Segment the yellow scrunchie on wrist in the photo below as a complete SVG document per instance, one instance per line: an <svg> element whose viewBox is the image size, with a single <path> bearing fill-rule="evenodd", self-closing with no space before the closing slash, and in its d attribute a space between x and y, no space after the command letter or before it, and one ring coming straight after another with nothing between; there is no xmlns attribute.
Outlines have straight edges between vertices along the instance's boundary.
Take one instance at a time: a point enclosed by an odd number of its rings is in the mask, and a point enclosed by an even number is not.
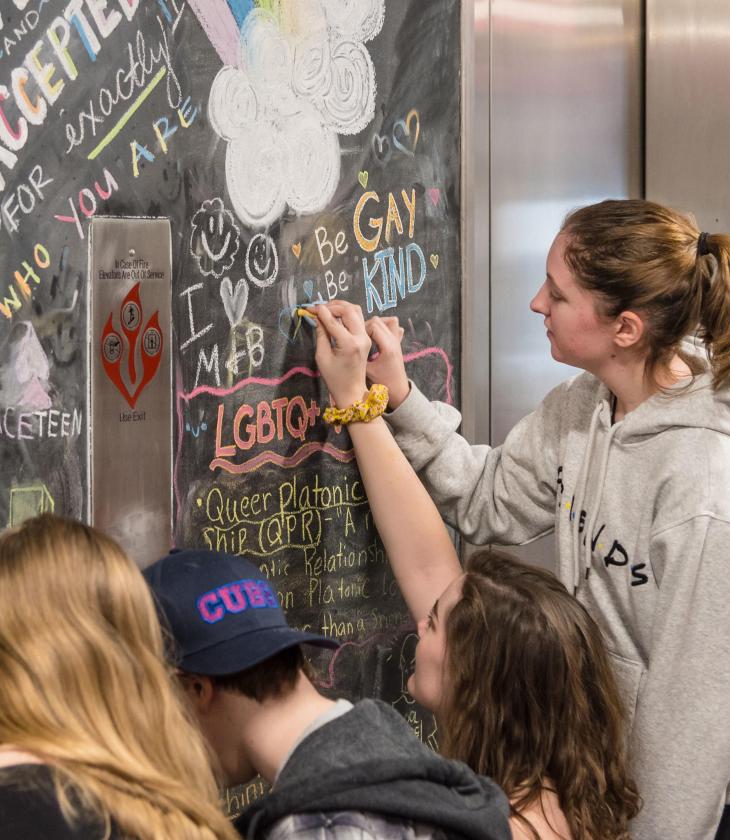
<svg viewBox="0 0 730 840"><path fill-rule="evenodd" d="M333 406L326 408L323 414L323 418L327 423L346 425L353 422L368 422L383 414L387 407L389 396L387 386L380 384L373 384L369 390L368 395L364 400L354 402L351 406L341 409Z"/></svg>

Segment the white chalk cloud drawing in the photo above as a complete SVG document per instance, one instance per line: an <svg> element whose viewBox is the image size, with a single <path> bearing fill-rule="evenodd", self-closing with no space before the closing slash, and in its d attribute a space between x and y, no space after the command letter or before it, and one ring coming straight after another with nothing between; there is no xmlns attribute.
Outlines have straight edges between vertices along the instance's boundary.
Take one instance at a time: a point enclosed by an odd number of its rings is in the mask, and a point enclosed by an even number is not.
<svg viewBox="0 0 730 840"><path fill-rule="evenodd" d="M224 66L213 81L208 107L209 119L215 131L227 142L225 173L230 202L238 218L251 228L265 228L279 218L288 207L298 215L321 211L331 200L340 177L340 154L339 135L355 135L364 129L374 117L376 85L373 63L365 44L376 36L383 26L386 0L297 0L296 4L274 4L274 12L259 8L253 9L242 24L238 67Z"/></svg>

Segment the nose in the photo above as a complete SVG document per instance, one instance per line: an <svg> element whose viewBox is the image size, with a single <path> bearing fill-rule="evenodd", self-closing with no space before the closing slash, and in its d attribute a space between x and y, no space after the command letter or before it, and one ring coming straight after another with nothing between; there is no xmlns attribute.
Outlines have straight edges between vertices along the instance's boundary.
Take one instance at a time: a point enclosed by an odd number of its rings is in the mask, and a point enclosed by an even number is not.
<svg viewBox="0 0 730 840"><path fill-rule="evenodd" d="M530 308L533 312L547 316L549 313L549 297L547 291L546 285L544 282L530 303Z"/></svg>
<svg viewBox="0 0 730 840"><path fill-rule="evenodd" d="M417 629L419 640L423 637L427 626L427 619L422 619L417 622Z"/></svg>

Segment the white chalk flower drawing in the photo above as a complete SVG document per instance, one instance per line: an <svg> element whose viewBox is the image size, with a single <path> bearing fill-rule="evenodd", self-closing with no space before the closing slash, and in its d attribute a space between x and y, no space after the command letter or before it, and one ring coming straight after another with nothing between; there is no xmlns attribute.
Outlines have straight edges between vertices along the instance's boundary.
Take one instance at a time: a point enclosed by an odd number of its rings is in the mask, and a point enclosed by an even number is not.
<svg viewBox="0 0 730 840"><path fill-rule="evenodd" d="M356 135L368 125L374 116L376 85L373 64L365 43L373 39L383 26L386 0L299 0L289 13L276 15L262 8L253 9L246 17L241 32L238 66L224 66L213 81L208 108L210 121L217 134L227 141L225 172L230 202L238 218L250 228L265 228L279 218L288 207L297 214L318 212L328 204L337 188L340 172L339 135Z"/></svg>
<svg viewBox="0 0 730 840"><path fill-rule="evenodd" d="M197 260L201 273L219 278L232 267L240 246L239 230L231 213L225 207L221 198L216 197L210 200L205 200L193 216L190 248L192 256Z"/></svg>

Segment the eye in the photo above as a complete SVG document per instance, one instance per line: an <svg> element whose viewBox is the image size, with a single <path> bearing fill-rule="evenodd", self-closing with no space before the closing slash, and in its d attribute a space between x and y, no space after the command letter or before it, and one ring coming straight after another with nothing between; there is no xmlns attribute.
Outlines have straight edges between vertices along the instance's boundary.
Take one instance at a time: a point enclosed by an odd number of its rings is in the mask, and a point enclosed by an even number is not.
<svg viewBox="0 0 730 840"><path fill-rule="evenodd" d="M549 296L551 300L556 302L564 300L562 296L555 292L551 290L550 292L549 290Z"/></svg>
<svg viewBox="0 0 730 840"><path fill-rule="evenodd" d="M427 629L431 630L434 626L434 619L433 612L432 610L428 612L427 621Z"/></svg>

